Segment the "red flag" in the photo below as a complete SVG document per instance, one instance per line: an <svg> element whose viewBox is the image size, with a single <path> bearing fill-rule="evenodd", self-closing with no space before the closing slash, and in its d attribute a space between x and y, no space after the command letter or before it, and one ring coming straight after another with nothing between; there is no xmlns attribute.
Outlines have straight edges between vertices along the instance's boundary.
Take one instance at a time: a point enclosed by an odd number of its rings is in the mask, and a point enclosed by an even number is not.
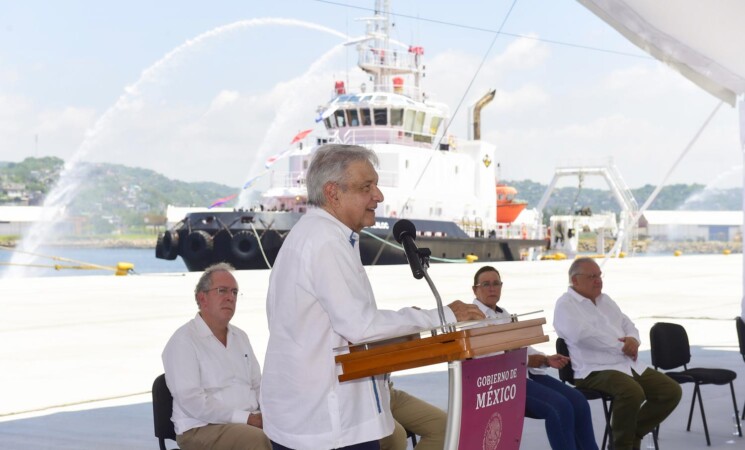
<svg viewBox="0 0 745 450"><path fill-rule="evenodd" d="M236 197L239 194L232 194L232 195L222 198L219 199L214 202L207 208L209 209L222 205L226 203Z"/></svg>
<svg viewBox="0 0 745 450"><path fill-rule="evenodd" d="M300 132L294 137L290 143L290 145L291 145L299 141L305 137L312 132L312 129L308 129Z"/></svg>

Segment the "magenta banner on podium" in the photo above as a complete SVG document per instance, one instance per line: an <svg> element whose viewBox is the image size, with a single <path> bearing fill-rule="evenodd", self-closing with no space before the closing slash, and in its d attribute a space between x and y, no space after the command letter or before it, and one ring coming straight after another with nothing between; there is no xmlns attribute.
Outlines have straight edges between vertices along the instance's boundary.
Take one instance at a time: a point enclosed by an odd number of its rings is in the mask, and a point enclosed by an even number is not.
<svg viewBox="0 0 745 450"><path fill-rule="evenodd" d="M525 397L527 350L524 348L497 355L462 361L462 413L458 448L466 450L519 450L523 426L525 409Z"/></svg>

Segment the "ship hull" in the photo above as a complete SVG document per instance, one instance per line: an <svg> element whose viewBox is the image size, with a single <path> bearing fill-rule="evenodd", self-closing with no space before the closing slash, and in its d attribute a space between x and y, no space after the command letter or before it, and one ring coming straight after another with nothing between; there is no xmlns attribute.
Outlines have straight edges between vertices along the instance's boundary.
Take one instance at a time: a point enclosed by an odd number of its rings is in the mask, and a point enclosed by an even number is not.
<svg viewBox="0 0 745 450"><path fill-rule="evenodd" d="M159 237L156 247L156 258L173 260L180 256L189 271L201 271L213 264L226 261L239 270L254 270L271 268L286 236L303 214L286 212L249 212L237 211L217 213L190 213L173 228ZM544 245L544 240L518 239L502 239L483 237L470 237L453 222L411 219L420 234L415 240L419 248L428 248L431 252L431 262L462 262L469 256L475 256L479 262L519 260L527 249ZM360 236L360 252L363 265L407 264L407 260L403 251L390 233L397 219L385 218L376 218L376 225L363 230Z"/></svg>

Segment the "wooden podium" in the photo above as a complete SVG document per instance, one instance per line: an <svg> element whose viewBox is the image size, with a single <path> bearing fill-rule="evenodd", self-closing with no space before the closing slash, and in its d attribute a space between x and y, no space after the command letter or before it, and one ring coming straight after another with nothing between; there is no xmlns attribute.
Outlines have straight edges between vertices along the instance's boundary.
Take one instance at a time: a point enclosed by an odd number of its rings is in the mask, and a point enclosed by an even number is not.
<svg viewBox="0 0 745 450"><path fill-rule="evenodd" d="M448 426L445 445L445 449L457 449L460 435L462 394L462 371L461 362L473 358L525 347L529 345L549 341L548 336L544 335L542 325L546 323L545 318L501 324L495 324L493 319L455 324L451 326L383 340L348 346L348 353L337 355L335 360L341 367L342 373L338 376L341 382L444 362L448 362L449 382L448 411ZM525 411L518 411L521 416Z"/></svg>

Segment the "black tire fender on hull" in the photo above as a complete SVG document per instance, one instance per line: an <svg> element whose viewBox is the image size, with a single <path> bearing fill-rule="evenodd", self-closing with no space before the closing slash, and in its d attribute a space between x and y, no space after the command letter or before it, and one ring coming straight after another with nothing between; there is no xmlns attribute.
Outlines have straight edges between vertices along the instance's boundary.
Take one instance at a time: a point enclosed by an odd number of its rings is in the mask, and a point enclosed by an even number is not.
<svg viewBox="0 0 745 450"><path fill-rule="evenodd" d="M178 257L179 236L176 231L168 230L158 236L156 247L156 257L167 260L174 260Z"/></svg>
<svg viewBox="0 0 745 450"><path fill-rule="evenodd" d="M243 230L245 231L240 231L234 234L231 240L230 249L232 256L238 260L244 261L248 261L255 257L259 249L259 244L255 235L251 232Z"/></svg>
<svg viewBox="0 0 745 450"><path fill-rule="evenodd" d="M208 232L201 230L197 230L191 232L186 238L182 251L183 258L187 259L201 260L207 258L213 250L214 244L212 236Z"/></svg>

